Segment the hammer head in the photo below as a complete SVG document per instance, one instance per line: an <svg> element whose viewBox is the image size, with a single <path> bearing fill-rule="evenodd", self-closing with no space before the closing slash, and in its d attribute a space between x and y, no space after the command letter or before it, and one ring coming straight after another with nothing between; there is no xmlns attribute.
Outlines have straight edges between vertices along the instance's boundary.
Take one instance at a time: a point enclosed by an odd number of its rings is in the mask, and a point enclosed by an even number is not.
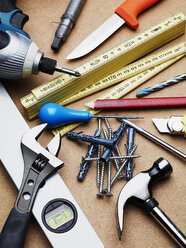
<svg viewBox="0 0 186 248"><path fill-rule="evenodd" d="M123 230L124 208L127 201L131 201L140 206L144 206L143 205L148 199L152 197L152 184L156 181L167 176L171 173L172 173L172 168L170 164L167 160L163 158L159 158L159 159L155 161L153 165L149 170L141 172L131 179L122 189L119 195L117 205L118 228L118 235L120 240Z"/></svg>

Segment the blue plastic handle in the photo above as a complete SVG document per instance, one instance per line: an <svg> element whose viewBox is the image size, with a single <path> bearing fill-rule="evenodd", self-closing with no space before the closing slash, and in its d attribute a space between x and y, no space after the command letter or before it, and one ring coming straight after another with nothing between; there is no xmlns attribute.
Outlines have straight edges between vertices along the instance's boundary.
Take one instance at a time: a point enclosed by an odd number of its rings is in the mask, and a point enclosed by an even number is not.
<svg viewBox="0 0 186 248"><path fill-rule="evenodd" d="M25 36L29 38L31 37L26 33L26 32L21 29L16 27L11 24L12 17L18 12L23 13L20 9L16 9L12 11L7 13L0 12L0 21L1 19L0 26L0 30L6 32L4 31L10 30L20 33Z"/></svg>
<svg viewBox="0 0 186 248"><path fill-rule="evenodd" d="M51 128L55 128L69 123L81 121L87 121L91 119L91 113L87 111L79 111L66 108L58 104L54 103L49 103L41 107L41 108L39 112L39 118L42 124L43 123L48 123L48 127Z"/></svg>

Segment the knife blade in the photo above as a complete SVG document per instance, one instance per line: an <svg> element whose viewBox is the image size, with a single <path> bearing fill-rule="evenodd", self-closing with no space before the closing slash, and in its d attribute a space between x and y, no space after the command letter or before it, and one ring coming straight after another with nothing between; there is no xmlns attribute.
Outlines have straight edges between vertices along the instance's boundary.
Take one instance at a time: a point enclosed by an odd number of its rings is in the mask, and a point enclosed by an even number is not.
<svg viewBox="0 0 186 248"><path fill-rule="evenodd" d="M125 23L130 27L134 29L136 29L137 28L139 24L137 18L138 14L139 14L146 9L150 7L159 1L160 0L140 0L136 1L130 0L126 0L125 2L116 9L114 14L91 34L84 40L80 43L80 45L73 50L66 58L67 59L75 59L83 56L87 54L93 50L97 47L109 37L118 29Z"/></svg>

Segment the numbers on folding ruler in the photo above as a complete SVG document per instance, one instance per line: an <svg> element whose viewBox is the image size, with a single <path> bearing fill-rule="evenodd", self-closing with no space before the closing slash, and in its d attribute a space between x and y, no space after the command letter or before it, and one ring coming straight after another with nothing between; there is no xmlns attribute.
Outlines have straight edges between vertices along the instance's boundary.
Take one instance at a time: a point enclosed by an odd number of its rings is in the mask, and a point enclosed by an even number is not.
<svg viewBox="0 0 186 248"><path fill-rule="evenodd" d="M134 48L138 45L143 44L146 40L150 40L151 38L155 37L163 32L163 30L168 30L178 24L185 22L185 18L182 13L178 13L172 17L170 17L161 23L152 27L148 30L141 33L137 35L133 38L113 48L101 55L83 64L76 68L82 74L82 78L88 72L101 66L102 64L107 63L111 60L113 60L125 52L130 50L130 49ZM47 97L53 92L57 92L57 90L61 88L67 84L67 82L71 82L74 79L68 75L63 75L49 82L34 89L32 92L37 92L38 99L42 99L45 95ZM30 108L36 104L37 100L33 94L31 94L33 97L27 96L21 99L22 104L26 110L29 106ZM115 79L116 79L122 75L118 72ZM157 60L157 57L152 59L153 62ZM139 68L143 67L143 65L139 64L138 67ZM136 71L136 68L133 68L132 71ZM146 62L147 66L151 62ZM101 86L98 81L97 85ZM109 79L104 79L99 81L107 80ZM81 79L77 79L77 81L79 80Z"/></svg>
<svg viewBox="0 0 186 248"><path fill-rule="evenodd" d="M162 32L162 30L169 29L181 20L184 19L184 15L180 13L178 13L178 14L159 24L153 27L148 30L141 33L137 35L133 38L128 40L125 42L114 47L102 54L78 67L74 69L78 71L83 75L94 69L98 68L99 67L108 61L109 61L119 56L124 53L129 51L129 50L142 44L147 40L157 36L158 34ZM44 95L52 93L50 92L56 90L64 86L68 80L69 81L73 80L71 76L67 75L63 75L60 77L65 79L64 80L60 80L58 81L59 83L51 87L50 84L52 84L55 79L47 83L47 88L45 88L49 90L45 90L45 94L43 94L42 85L38 87L33 91L36 92L38 91L37 97L41 99ZM77 81L80 79L74 79Z"/></svg>

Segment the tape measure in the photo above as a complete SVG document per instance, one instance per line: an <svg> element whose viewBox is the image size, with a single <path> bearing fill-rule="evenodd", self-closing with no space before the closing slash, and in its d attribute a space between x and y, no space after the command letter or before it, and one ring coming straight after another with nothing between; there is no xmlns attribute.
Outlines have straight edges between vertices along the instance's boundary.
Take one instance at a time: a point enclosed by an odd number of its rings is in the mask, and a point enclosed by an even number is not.
<svg viewBox="0 0 186 248"><path fill-rule="evenodd" d="M170 60L151 68L124 81L112 88L104 94L97 99L118 99L129 93L131 91L145 82L157 74L171 65L185 56L186 54L182 54ZM82 122L77 122L79 123L74 123L63 126L56 129L53 129L52 132L54 135L58 133L59 132L62 136L66 134L67 132L72 130L82 124ZM93 116L94 115L98 113L102 111L100 110L96 110L88 108L84 108L81 110L86 110L90 112Z"/></svg>
<svg viewBox="0 0 186 248"><path fill-rule="evenodd" d="M83 64L76 68L82 75L80 78L73 78L68 75L62 75L56 78L51 81L40 86L32 90L32 93L22 98L21 101L26 115L30 120L37 115L39 110L42 105L48 102L60 102L66 100L78 92L85 88L90 86L96 82L99 83L102 79L106 77L115 72L119 70L126 65L136 60L150 52L156 49L179 36L185 32L185 17L182 13L178 13L155 26L137 35L133 38L113 48Z"/></svg>

